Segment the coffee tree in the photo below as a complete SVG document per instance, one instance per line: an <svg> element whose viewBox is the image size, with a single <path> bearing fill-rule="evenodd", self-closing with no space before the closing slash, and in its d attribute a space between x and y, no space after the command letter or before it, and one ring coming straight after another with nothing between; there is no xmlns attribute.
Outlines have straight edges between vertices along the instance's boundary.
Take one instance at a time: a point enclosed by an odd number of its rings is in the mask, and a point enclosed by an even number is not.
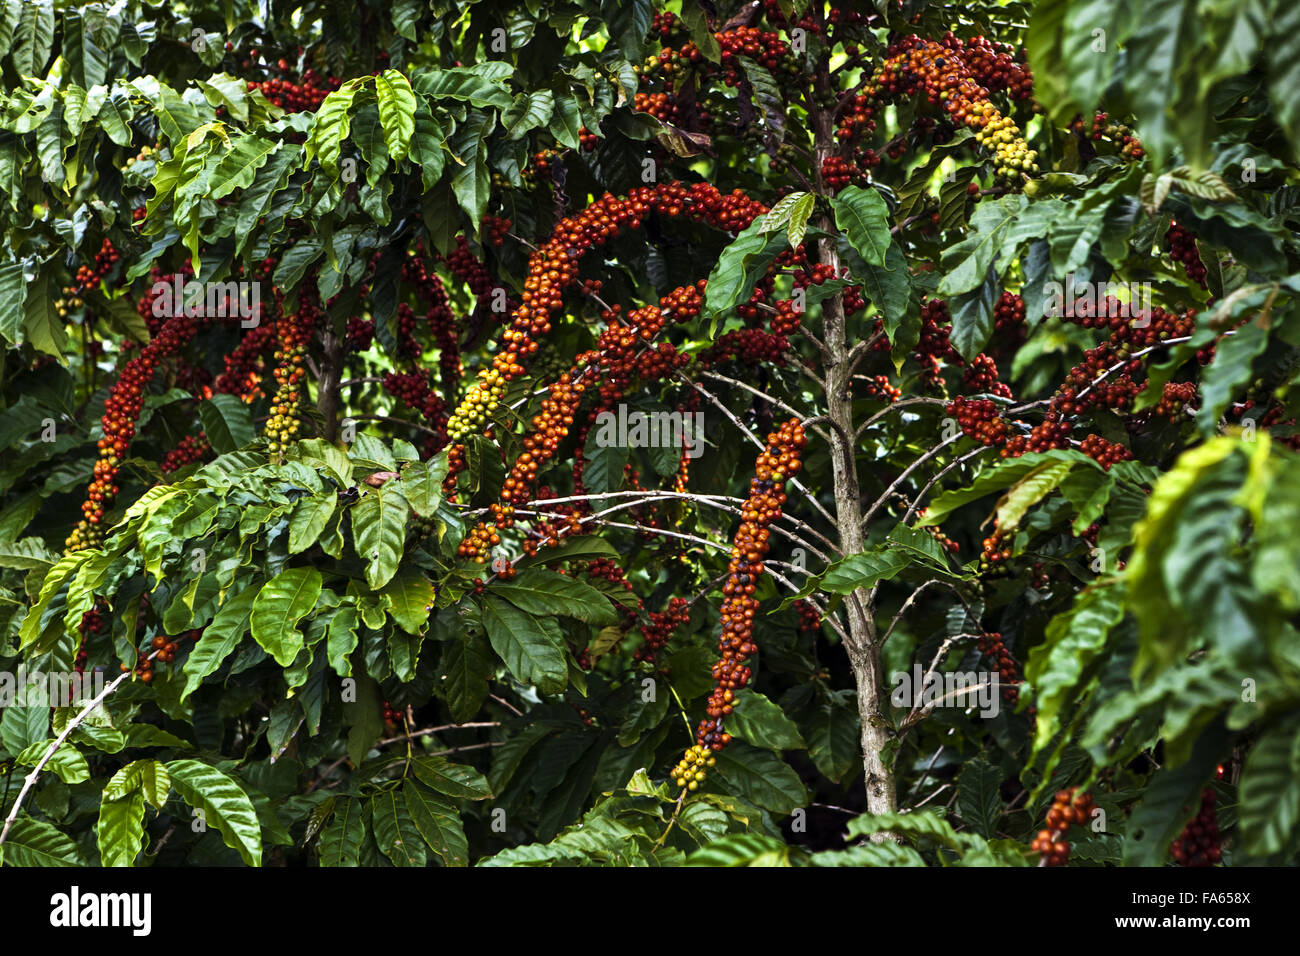
<svg viewBox="0 0 1300 956"><path fill-rule="evenodd" d="M826 4L647 1L92 4L0 3L3 58L0 497L0 857L6 865L1209 865L1295 861L1300 834L1300 471L1297 427L1300 13L1284 0Z"/></svg>

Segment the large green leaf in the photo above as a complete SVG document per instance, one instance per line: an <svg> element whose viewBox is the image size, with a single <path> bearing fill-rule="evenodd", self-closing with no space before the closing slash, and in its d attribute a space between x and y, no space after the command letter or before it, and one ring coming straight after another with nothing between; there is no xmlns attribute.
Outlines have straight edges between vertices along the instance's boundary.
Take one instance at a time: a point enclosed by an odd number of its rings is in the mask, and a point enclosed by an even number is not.
<svg viewBox="0 0 1300 956"><path fill-rule="evenodd" d="M165 765L154 759L139 759L131 762L117 771L103 790L102 797L106 799L118 799L136 790L140 791L149 804L160 810L164 808L170 789L170 776Z"/></svg>
<svg viewBox="0 0 1300 956"><path fill-rule="evenodd" d="M537 616L558 615L570 616L595 626L603 626L615 623L618 618L607 598L601 592L570 575L565 575L539 568L532 568L519 572L513 580L494 582L491 593L507 600L522 610Z"/></svg>
<svg viewBox="0 0 1300 956"><path fill-rule="evenodd" d="M453 798L476 800L491 798L492 791L485 777L472 767L453 763L440 756L415 757L410 764L417 779L434 790Z"/></svg>
<svg viewBox="0 0 1300 956"><path fill-rule="evenodd" d="M143 792L137 789L116 798L105 797L101 800L96 828L96 835L102 867L130 867L141 850L144 836L144 823L145 800Z"/></svg>
<svg viewBox="0 0 1300 956"><path fill-rule="evenodd" d="M239 644L249 629L249 620L254 602L260 590L247 581L244 586L220 608L205 629L183 664L186 683L181 695L182 700L189 696L202 682L205 677L218 669Z"/></svg>
<svg viewBox="0 0 1300 956"><path fill-rule="evenodd" d="M387 69L374 78L379 114L383 127L387 152L394 161L401 162L408 154L415 126L416 97L407 78L397 70Z"/></svg>
<svg viewBox="0 0 1300 956"><path fill-rule="evenodd" d="M758 747L774 750L803 749L807 747L795 723L774 703L762 694L746 689L737 693L734 711L727 719L729 729L735 735Z"/></svg>
<svg viewBox="0 0 1300 956"><path fill-rule="evenodd" d="M436 592L432 583L417 567L407 565L402 568L385 587L383 593L389 598L389 612L401 628L410 634L419 634L428 622Z"/></svg>
<svg viewBox="0 0 1300 956"><path fill-rule="evenodd" d="M364 562L366 579L372 588L377 589L388 583L397 571L403 554L410 507L400 487L400 482L390 481L366 494L351 510L353 532L356 550Z"/></svg>
<svg viewBox="0 0 1300 956"><path fill-rule="evenodd" d="M218 455L232 452L252 441L256 435L249 408L236 395L218 394L199 404L199 415L206 438Z"/></svg>
<svg viewBox="0 0 1300 956"><path fill-rule="evenodd" d="M256 812L248 796L234 779L212 766L195 760L183 759L167 763L166 768L174 788L190 807L201 812L204 825L215 827L221 834L226 845L237 852L247 865L260 867L262 858L261 830Z"/></svg>
<svg viewBox="0 0 1300 956"><path fill-rule="evenodd" d="M262 586L253 602L249 618L249 623L252 636L283 668L293 663L304 643L303 635L298 628L299 621L313 610L322 591L322 575L316 568L293 568L276 576Z"/></svg>
<svg viewBox="0 0 1300 956"><path fill-rule="evenodd" d="M1265 856L1276 853L1292 843L1295 830L1300 821L1300 723L1293 720L1277 725L1268 731L1253 745L1243 769L1240 787L1240 806L1239 817L1244 848L1251 854Z"/></svg>
<svg viewBox="0 0 1300 956"><path fill-rule="evenodd" d="M459 813L454 805L422 787L414 781L408 779L403 786L402 791L409 817L426 844L448 866L467 866L469 857L468 842L464 833Z"/></svg>
<svg viewBox="0 0 1300 956"><path fill-rule="evenodd" d="M730 746L716 754L717 765L710 770L710 775L715 774L727 791L773 813L787 815L807 804L807 793L797 774L780 756L770 751L758 749L734 740Z"/></svg>
<svg viewBox="0 0 1300 956"><path fill-rule="evenodd" d="M551 617L535 617L505 600L489 595L483 599L482 620L492 647L515 677L527 684L536 684L543 693L556 693L565 686L569 676L563 636L555 619Z"/></svg>
<svg viewBox="0 0 1300 956"><path fill-rule="evenodd" d="M321 832L319 843L320 863L325 867L359 866L362 845L366 837L367 804L356 798L338 798L329 824Z"/></svg>
<svg viewBox="0 0 1300 956"><path fill-rule="evenodd" d="M376 794L371 799L371 816L374 835L380 850L396 867L424 867L427 857L424 840L412 819L403 790L390 788Z"/></svg>
<svg viewBox="0 0 1300 956"><path fill-rule="evenodd" d="M888 249L892 241L888 220L888 210L878 190L848 185L831 199L837 226L845 233L853 247L868 266L881 267L886 266Z"/></svg>
<svg viewBox="0 0 1300 956"><path fill-rule="evenodd" d="M26 867L85 867L86 863L76 844L52 824L32 818L21 811L14 821L3 845L4 863L9 866Z"/></svg>

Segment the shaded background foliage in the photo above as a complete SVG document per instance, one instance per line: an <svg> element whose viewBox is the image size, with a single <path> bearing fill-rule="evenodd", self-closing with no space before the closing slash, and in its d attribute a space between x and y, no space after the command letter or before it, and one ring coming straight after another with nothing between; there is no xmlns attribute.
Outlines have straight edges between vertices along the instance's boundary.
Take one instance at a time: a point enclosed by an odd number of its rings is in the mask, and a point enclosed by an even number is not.
<svg viewBox="0 0 1300 956"><path fill-rule="evenodd" d="M805 3L717 4L628 2L87 4L0 2L5 97L0 134L0 334L6 343L0 388L0 659L6 669L131 675L48 756L79 708L11 705L0 714L5 864L507 865L598 864L1030 865L1056 790L1084 787L1103 816L1058 829L1074 865L1168 864L1202 841L1230 864L1293 861L1300 817L1300 568L1295 406L1300 31L1294 4L1182 0L878 5L856 19ZM752 476L749 441L788 417L826 414L822 342L838 308L861 365L850 408L866 533L862 549L840 556L831 445L813 433L782 527L828 549L796 557L781 539L757 588L755 679L726 721L733 738L696 790L682 793L670 775L713 688L721 582L736 515L696 497L644 502L532 553L517 528L499 528L509 566L467 561L466 535L497 497L545 391L611 320L707 277L707 294L665 333L687 379L642 373L624 400L644 412L701 403L710 441L702 458L568 442L544 482L557 497L577 491L615 495L658 488L741 500ZM484 377L527 286L531 251L588 204L646 186L650 180L739 190L771 213L722 229L657 212L592 255L537 353L479 419L452 412ZM898 813L865 814L860 701L840 619L864 598L876 622L883 669L997 670L1018 683L995 718L964 708L882 707ZM982 97L1019 125L998 143L881 73L915 37L944 41L953 57L1000 53L1002 84ZM1046 282L1148 282L1168 334L1148 345L1108 337L1115 330L1047 315ZM163 326L152 284L179 272L203 282L260 281L264 303L257 330L230 319ZM111 388L135 381L134 405L118 416ZM849 271L815 274L814 244ZM1106 400L1064 409L1084 384ZM1050 421L1068 420L1068 439L1043 439Z"/></svg>

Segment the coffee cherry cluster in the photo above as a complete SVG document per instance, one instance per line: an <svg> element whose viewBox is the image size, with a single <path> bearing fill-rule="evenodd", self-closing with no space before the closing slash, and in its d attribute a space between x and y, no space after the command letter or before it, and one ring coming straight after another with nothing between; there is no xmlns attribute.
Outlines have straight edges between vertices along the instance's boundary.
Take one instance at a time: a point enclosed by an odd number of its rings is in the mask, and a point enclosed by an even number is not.
<svg viewBox="0 0 1300 956"><path fill-rule="evenodd" d="M143 408L146 390L159 364L166 358L175 354L192 340L198 329L198 320L179 314L168 320L137 356L129 360L109 392L101 422L103 436L96 442L99 452L85 501L82 505L83 517L64 543L69 552L94 547L104 539L100 523L120 490L114 481L135 433L135 424Z"/></svg>
<svg viewBox="0 0 1300 956"><path fill-rule="evenodd" d="M741 524L734 539L726 582L723 586L722 629L719 639L720 660L713 667L715 686L708 699L705 718L698 725L695 745L673 773L680 786L699 781L703 769L699 757L721 749L732 739L724 729L724 718L733 711L735 694L749 683L752 673L746 662L758 651L752 637L759 602L755 597L756 583L764 571L763 559L769 548L769 525L780 517L785 500L784 483L799 472L806 438L798 419L791 419L767 436L766 449L758 456L748 498L741 510Z"/></svg>
<svg viewBox="0 0 1300 956"><path fill-rule="evenodd" d="M500 544L501 540L497 533L484 524L479 524L469 530L458 546L457 551L457 556L462 559L469 560L479 564L486 564L492 547Z"/></svg>
<svg viewBox="0 0 1300 956"><path fill-rule="evenodd" d="M963 375L962 386L971 393L986 393L1005 398L1012 398L1011 389L1000 380L997 365L993 358L985 353L980 353L972 359Z"/></svg>
<svg viewBox="0 0 1300 956"><path fill-rule="evenodd" d="M201 636L202 631L197 629L175 637L171 637L164 635L156 635L152 640L152 647L157 653L154 659L164 663L170 663L174 660L181 642L187 639L196 640Z"/></svg>
<svg viewBox="0 0 1300 956"><path fill-rule="evenodd" d="M386 724L395 727L401 724L403 717L402 712L389 701L385 700L383 703L383 719Z"/></svg>
<svg viewBox="0 0 1300 956"><path fill-rule="evenodd" d="M1193 382L1168 382L1163 386L1161 399L1154 408L1155 414L1175 422L1189 415L1189 409L1197 400L1197 385Z"/></svg>
<svg viewBox="0 0 1300 956"><path fill-rule="evenodd" d="M313 69L308 69L303 74L300 82L295 82L291 79L273 78L260 82L248 81L247 90L259 90L272 104L290 113L305 112L315 112L329 93L339 88L340 82L336 76L322 77ZM278 64L281 71L287 73L291 66L286 60L280 60Z"/></svg>
<svg viewBox="0 0 1300 956"><path fill-rule="evenodd" d="M727 231L741 231L768 208L737 191L725 196L706 182L688 186L674 182L633 190L627 197L602 196L576 216L562 219L551 236L531 257L521 304L514 311L510 327L503 334L505 349L494 358L491 369L483 369L447 425L451 440L459 442L482 425L503 396L508 382L524 374L524 364L539 348L537 340L551 331L551 316L562 307L564 290L578 282L578 261L592 248L605 243L626 228L638 228L651 213L673 217L686 215Z"/></svg>
<svg viewBox="0 0 1300 956"><path fill-rule="evenodd" d="M1085 826L1091 819L1096 806L1090 795L1077 793L1077 786L1057 792L1052 805L1046 816L1046 828L1040 831L1031 844L1031 850L1042 854L1042 866L1063 866L1069 861L1070 845L1063 837L1071 825Z"/></svg>
<svg viewBox="0 0 1300 956"><path fill-rule="evenodd" d="M998 684L1003 698L1007 703L1013 706L1018 702L1019 696L1018 684L1022 683L1018 664L1005 645L1000 632L983 632L976 643L980 651L992 664L999 676Z"/></svg>
<svg viewBox="0 0 1300 956"><path fill-rule="evenodd" d="M864 91L867 96L887 98L925 93L931 104L940 104L954 120L972 129L982 147L993 152L996 174L1004 180L1013 180L1037 172L1037 153L1026 144L1015 121L1002 114L989 100L989 90L979 83L968 61L972 55L963 49L950 49L942 44L911 35L890 46L889 55ZM985 51L979 50L973 56L981 65L987 61Z"/></svg>
<svg viewBox="0 0 1300 956"><path fill-rule="evenodd" d="M1174 261L1181 263L1188 278L1203 288L1207 286L1207 271L1199 253L1195 237L1190 231L1172 221L1165 237L1170 256Z"/></svg>
<svg viewBox="0 0 1300 956"><path fill-rule="evenodd" d="M1202 790L1200 807L1198 813L1171 844L1171 855L1182 867L1210 867L1222 862L1216 806L1217 794L1212 787L1207 786Z"/></svg>
<svg viewBox="0 0 1300 956"><path fill-rule="evenodd" d="M998 446L1007 442L1010 432L1009 423L999 415L996 403L991 400L967 399L959 396L946 405L945 413L956 420L963 434L987 446Z"/></svg>
<svg viewBox="0 0 1300 956"><path fill-rule="evenodd" d="M945 299L924 299L920 309L921 330L914 355L921 367L920 376L922 385L933 388L942 383L941 371L943 364L962 364L961 356L951 344L950 339L952 323Z"/></svg>
<svg viewBox="0 0 1300 956"><path fill-rule="evenodd" d="M271 403L271 414L265 426L265 434L268 439L270 452L273 458L283 455L297 438L305 418L303 409L308 371L306 365L307 349L314 331L323 315L313 282L304 282L296 311L277 322L278 344L274 357L277 364L273 373L279 387Z"/></svg>
<svg viewBox="0 0 1300 956"><path fill-rule="evenodd" d="M65 295L75 298L83 296L98 287L99 283L106 278L122 257L109 239L105 237L92 265L83 265L78 268L71 287L64 290Z"/></svg>
<svg viewBox="0 0 1300 956"><path fill-rule="evenodd" d="M755 366L766 363L785 366L786 356L790 349L789 339L784 335L766 332L760 329L739 329L724 334L708 349L701 353L699 360L702 365L712 365L734 360L742 365Z"/></svg>
<svg viewBox="0 0 1300 956"><path fill-rule="evenodd" d="M1071 124L1070 128L1080 135L1086 136L1094 142L1107 140L1116 145L1121 156L1127 160L1134 161L1141 159L1145 152L1140 140L1127 125L1111 121L1107 113L1102 110L1095 114L1089 128L1085 128L1083 117L1076 118Z"/></svg>
<svg viewBox="0 0 1300 956"><path fill-rule="evenodd" d="M1005 92L1012 100L1025 101L1031 99L1033 91L1032 75L1023 60L1023 50L1018 60L1014 47L989 41L986 37L977 35L967 38L964 42L949 32L942 40L942 45L948 49L961 54L973 78L990 92Z"/></svg>
<svg viewBox="0 0 1300 956"><path fill-rule="evenodd" d="M636 649L633 655L634 659L652 664L656 662L658 654L677 631L688 623L690 615L689 604L685 599L673 597L663 612L649 612L649 621L640 628L644 639L644 645Z"/></svg>
<svg viewBox="0 0 1300 956"><path fill-rule="evenodd" d="M876 375L868 378L863 388L863 392L867 397L890 404L902 398L902 390L892 384L887 375Z"/></svg>
<svg viewBox="0 0 1300 956"><path fill-rule="evenodd" d="M724 71L724 83L731 87L738 86L744 76L744 67L738 60L742 57L748 58L770 72L779 72L794 76L798 71L797 63L791 55L790 46L780 34L750 26L743 26L732 30L714 34L721 51L721 65Z"/></svg>
<svg viewBox="0 0 1300 956"><path fill-rule="evenodd" d="M815 634L820 632L822 624L822 616L809 601L801 599L794 602L794 607L799 619L798 627L801 632Z"/></svg>
<svg viewBox="0 0 1300 956"><path fill-rule="evenodd" d="M159 466L161 473L168 474L190 464L203 461L213 450L201 431L198 436L186 436L170 451L164 456Z"/></svg>
<svg viewBox="0 0 1300 956"><path fill-rule="evenodd" d="M259 393L259 384L263 377L266 361L275 353L278 320L270 322L263 322L254 328L245 330L238 345L223 361L224 368L213 384L214 393L234 394L249 402Z"/></svg>
<svg viewBox="0 0 1300 956"><path fill-rule="evenodd" d="M1130 450L1120 444L1111 442L1095 434L1090 434L1083 439L1079 450L1095 460L1107 471L1115 464L1121 461L1132 460L1133 456Z"/></svg>

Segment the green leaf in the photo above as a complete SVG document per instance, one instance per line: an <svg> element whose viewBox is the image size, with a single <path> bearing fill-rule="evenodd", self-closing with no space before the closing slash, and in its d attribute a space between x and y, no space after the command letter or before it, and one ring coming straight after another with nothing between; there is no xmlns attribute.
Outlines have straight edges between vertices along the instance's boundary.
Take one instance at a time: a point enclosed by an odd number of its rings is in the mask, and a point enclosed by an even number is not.
<svg viewBox="0 0 1300 956"><path fill-rule="evenodd" d="M427 461L414 461L403 464L401 471L402 489L414 512L424 518L432 517L438 509L442 499L442 484L448 472L448 459L446 454L441 454Z"/></svg>
<svg viewBox="0 0 1300 956"><path fill-rule="evenodd" d="M489 692L489 680L494 676L494 666L491 656L487 651L487 643L480 635L462 640L454 639L444 643L440 665L440 688L445 697L453 719L461 722L470 720L478 711Z"/></svg>
<svg viewBox="0 0 1300 956"><path fill-rule="evenodd" d="M1025 677L1033 686L1035 703L1039 716L1036 724L1033 757L1043 752L1057 734L1067 705L1086 687L1085 677L1107 648L1110 634L1123 616L1125 591L1122 583L1101 583L1080 592L1069 610L1055 616L1048 625L1045 640L1031 649L1025 668Z"/></svg>
<svg viewBox="0 0 1300 956"><path fill-rule="evenodd" d="M360 799L344 797L337 800L330 822L321 832L319 844L320 864L325 867L359 866L361 849L366 836L366 826L367 806Z"/></svg>
<svg viewBox="0 0 1300 956"><path fill-rule="evenodd" d="M831 866L860 867L926 867L925 859L914 849L888 840L878 844L869 844L852 846L842 850L822 851L812 855L809 865L821 867Z"/></svg>
<svg viewBox="0 0 1300 956"><path fill-rule="evenodd" d="M833 562L820 574L809 577L799 592L786 598L780 608L785 608L795 601L816 593L828 593L847 595L862 588L869 588L879 581L891 579L915 562L915 556L900 549L882 545L867 551L841 558Z"/></svg>
<svg viewBox="0 0 1300 956"><path fill-rule="evenodd" d="M252 636L273 658L281 667L288 667L296 658L304 643L303 636L298 629L298 622L314 609L322 589L322 575L315 568L292 568L278 575L263 585L253 602L249 620Z"/></svg>
<svg viewBox="0 0 1300 956"><path fill-rule="evenodd" d="M256 812L248 796L235 780L210 765L195 760L183 759L169 762L166 766L173 786L189 806L201 812L205 824L217 828L227 846L237 851L244 862L251 866L260 866L262 858L261 830Z"/></svg>
<svg viewBox="0 0 1300 956"><path fill-rule="evenodd" d="M769 236L763 228L763 220L761 216L738 235L724 250L708 276L704 306L706 314L715 317L730 310L738 303L747 302L752 295L755 286L784 246L784 239Z"/></svg>
<svg viewBox="0 0 1300 956"><path fill-rule="evenodd" d="M1059 485L1074 465L1070 460L1043 463L1018 480L999 500L996 511L996 527L1003 532L1016 529L1025 513Z"/></svg>
<svg viewBox="0 0 1300 956"><path fill-rule="evenodd" d="M957 797L957 810L963 820L984 838L994 838L1004 808L999 789L1003 779L1003 772L981 757L966 764L958 776Z"/></svg>
<svg viewBox="0 0 1300 956"><path fill-rule="evenodd" d="M401 561L404 549L407 522L410 508L398 482L389 482L379 488L371 490L352 507L352 525L356 551L365 563L365 575L367 581L374 590L383 587L395 574Z"/></svg>
<svg viewBox="0 0 1300 956"><path fill-rule="evenodd" d="M139 791L147 802L158 810L162 810L166 803L171 787L170 776L166 767L155 759L139 759L129 763L116 772L105 787L102 794L103 799L108 800L120 799L134 791Z"/></svg>
<svg viewBox="0 0 1300 956"><path fill-rule="evenodd" d="M21 16L15 27L9 53L15 72L24 77L35 77L43 73L53 47L55 28L54 4L49 0L30 0L23 4Z"/></svg>
<svg viewBox="0 0 1300 956"><path fill-rule="evenodd" d="M880 267L886 265L888 248L892 242L888 220L888 209L878 191L873 188L848 186L830 199L837 225L867 265Z"/></svg>
<svg viewBox="0 0 1300 956"><path fill-rule="evenodd" d="M412 820L403 792L395 788L388 788L371 798L371 813L374 836L381 852L397 867L424 867L428 858L422 836Z"/></svg>
<svg viewBox="0 0 1300 956"><path fill-rule="evenodd" d="M1300 820L1300 724L1292 720L1268 730L1253 746L1244 766L1241 779L1239 820L1245 849L1253 855L1264 856L1279 852L1291 843L1295 829Z"/></svg>
<svg viewBox="0 0 1300 956"><path fill-rule="evenodd" d="M1005 251L1003 238L1022 211L1026 201L1022 195L1004 196L994 203L980 203L971 218L971 236L959 243L945 248L941 257L941 264L944 274L938 286L939 296L950 297L969 292L984 283L999 253Z"/></svg>
<svg viewBox="0 0 1300 956"><path fill-rule="evenodd" d="M445 866L467 866L469 857L468 842L464 833L459 813L454 806L425 790L409 778L403 785L402 791L410 819L428 847L441 858Z"/></svg>
<svg viewBox="0 0 1300 956"><path fill-rule="evenodd" d="M3 846L5 864L9 866L24 867L78 867L86 865L79 849L68 837L51 824L34 819L21 811L14 821Z"/></svg>
<svg viewBox="0 0 1300 956"><path fill-rule="evenodd" d="M729 792L775 814L786 815L807 804L807 794L798 776L780 756L770 751L758 749L734 740L731 745L716 754L717 765L710 770L711 777L714 773Z"/></svg>
<svg viewBox="0 0 1300 956"><path fill-rule="evenodd" d="M1256 322L1248 322L1217 343L1213 360L1203 373L1199 386L1201 402L1196 414L1197 423L1203 434L1212 435L1217 431L1221 415L1239 389L1252 379L1252 363L1268 346L1268 332Z"/></svg>
<svg viewBox="0 0 1300 956"><path fill-rule="evenodd" d="M513 580L493 582L490 593L507 600L522 610L537 616L560 615L569 616L598 627L616 623L618 616L604 594L574 577L539 568L531 568L518 573Z"/></svg>
<svg viewBox="0 0 1300 956"><path fill-rule="evenodd" d="M459 205L473 223L480 223L488 202L490 186L490 177L486 161L486 141L493 127L486 113L475 112L456 130L451 139L452 154L462 163L451 179L452 190Z"/></svg>
<svg viewBox="0 0 1300 956"><path fill-rule="evenodd" d="M101 800L96 828L96 835L100 856L100 865L106 867L128 867L132 866L142 847L144 836L144 823L145 803L144 794L138 790L133 790L121 797L112 800L106 796Z"/></svg>
<svg viewBox="0 0 1300 956"><path fill-rule="evenodd" d="M51 275L47 273L40 276L30 287L24 303L23 331L26 342L41 352L55 356L61 363L67 364L63 354L67 338L62 318L58 315L56 307L59 297Z"/></svg>
<svg viewBox="0 0 1300 956"><path fill-rule="evenodd" d="M416 778L429 787L452 798L476 800L491 798L492 792L487 780L479 771L466 765L456 764L437 756L415 757L411 762L411 768Z"/></svg>
<svg viewBox="0 0 1300 956"><path fill-rule="evenodd" d="M234 451L253 441L257 437L250 410L237 396L229 394L219 394L199 403L199 417L209 443L217 454L226 454Z"/></svg>
<svg viewBox="0 0 1300 956"><path fill-rule="evenodd" d="M483 599L482 618L491 645L513 675L525 684L536 684L542 693L556 693L566 685L568 674L564 640L557 623L553 617L538 618L521 610L513 604L489 594Z"/></svg>
<svg viewBox="0 0 1300 956"><path fill-rule="evenodd" d="M36 568L48 568L54 563L56 556L50 552L41 538L35 537L28 537L13 541L0 541L0 567L24 570Z"/></svg>
<svg viewBox="0 0 1300 956"><path fill-rule="evenodd" d="M415 126L416 97L407 78L397 70L387 69L375 77L375 88L380 119L383 127L387 152L395 162L401 162L408 154Z"/></svg>
<svg viewBox="0 0 1300 956"><path fill-rule="evenodd" d="M733 734L759 747L772 750L803 749L808 748L797 727L778 706L766 697L746 688L737 694L733 713L727 719L729 728Z"/></svg>
<svg viewBox="0 0 1300 956"><path fill-rule="evenodd" d="M220 608L205 629L183 664L186 681L181 697L182 702L200 685L206 676L216 671L240 643L249 628L249 620L254 601L259 592L256 587L247 584Z"/></svg>
<svg viewBox="0 0 1300 956"><path fill-rule="evenodd" d="M780 840L770 836L754 833L738 833L727 835L692 853L687 859L687 865L694 866L724 867L755 866L789 866L789 848Z"/></svg>
<svg viewBox="0 0 1300 956"><path fill-rule="evenodd" d="M389 612L400 627L409 634L415 635L420 633L428 621L436 594L434 586L418 568L404 565L382 591L389 599Z"/></svg>
<svg viewBox="0 0 1300 956"><path fill-rule="evenodd" d="M11 344L18 344L19 336L25 317L25 300L27 284L23 262L11 261L0 265L0 335Z"/></svg>
<svg viewBox="0 0 1300 956"><path fill-rule="evenodd" d="M54 772L64 783L72 784L84 782L90 778L89 767L85 757L70 743L64 741L45 764L43 769ZM54 738L38 741L30 744L14 757L17 764L35 767L40 761L54 742Z"/></svg>
<svg viewBox="0 0 1300 956"><path fill-rule="evenodd" d="M330 490L320 494L306 495L297 501L290 516L288 546L288 554L297 554L306 550L316 543L335 512L337 504L337 494Z"/></svg>
<svg viewBox="0 0 1300 956"><path fill-rule="evenodd" d="M531 130L544 126L550 121L555 109L555 95L549 89L517 94L510 108L503 113L501 119L502 125L506 131L508 141L520 140Z"/></svg>
<svg viewBox="0 0 1300 956"><path fill-rule="evenodd" d="M963 847L962 841L949 822L937 811L927 810L909 813L864 814L848 821L848 833L850 838L865 837L878 833L889 832L911 838L914 842L923 839L960 851Z"/></svg>
<svg viewBox="0 0 1300 956"><path fill-rule="evenodd" d="M322 169L333 179L337 179L339 171L339 158L343 143L348 139L350 132L350 114L355 96L359 88L360 80L350 80L338 89L329 93L316 111L303 153L304 169L308 166L313 158L317 159Z"/></svg>

